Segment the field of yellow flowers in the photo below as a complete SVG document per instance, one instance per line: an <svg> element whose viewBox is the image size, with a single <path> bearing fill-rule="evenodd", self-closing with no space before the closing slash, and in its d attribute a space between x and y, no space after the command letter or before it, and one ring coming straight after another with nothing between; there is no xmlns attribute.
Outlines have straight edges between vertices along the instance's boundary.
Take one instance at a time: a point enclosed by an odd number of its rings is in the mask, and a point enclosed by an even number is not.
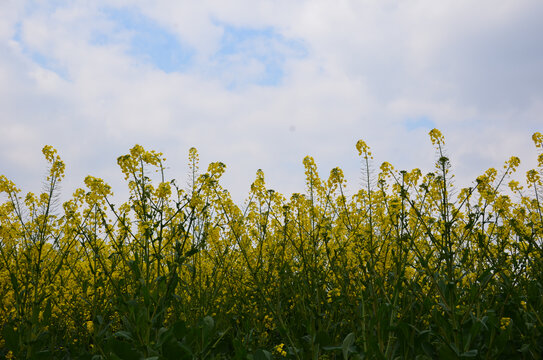
<svg viewBox="0 0 543 360"><path fill-rule="evenodd" d="M513 156L500 171L489 169L468 188L455 188L441 133L434 128L429 135L437 156L434 173L422 174L420 170L397 171L388 163L383 163L378 174L370 172L372 155L364 141L357 142L365 183L354 196L346 197L343 171L335 167L327 179L320 178L313 158L305 157L306 191L288 198L266 187L263 173L258 170L245 208L237 206L219 182L226 165L212 162L205 173L200 173L196 149L189 151L190 184L182 188L164 176L164 155L136 146L117 160L131 194L124 204L112 204L112 188L99 178L86 177L84 189L77 189L69 201L59 205L57 191L66 167L52 146L42 149L49 166L44 193L26 195L4 176L0 176L0 302L0 357L11 359L313 359L460 359L543 359L543 183L543 136L537 132L532 138L539 152L538 168L527 172L525 185L510 179L521 161Z"/></svg>

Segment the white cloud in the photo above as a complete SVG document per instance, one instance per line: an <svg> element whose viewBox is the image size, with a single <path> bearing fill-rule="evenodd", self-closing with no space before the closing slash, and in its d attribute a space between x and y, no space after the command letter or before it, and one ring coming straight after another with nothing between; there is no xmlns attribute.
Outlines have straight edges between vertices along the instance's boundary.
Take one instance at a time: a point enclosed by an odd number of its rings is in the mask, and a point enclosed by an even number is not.
<svg viewBox="0 0 543 360"><path fill-rule="evenodd" d="M240 202L259 167L265 170L267 182L281 192L304 191L302 157L313 154L323 177L336 165L343 167L352 187L359 184L359 162L354 145L359 137L367 141L376 155L376 169L381 161L389 161L401 168L421 167L430 171L435 157L424 127L409 130L405 124L408 119L427 118L445 133L451 159L462 185L490 166L499 166L511 155L518 155L529 165L534 163L535 152L529 140L533 131L541 131L540 118L543 111L543 46L541 42L543 6L539 1L403 1L280 1L190 2L162 1L152 2L122 0L105 2L29 3L10 1L0 13L0 123L5 139L0 146L1 172L34 189L41 184L41 145L51 144L59 148L71 172L70 187L80 183L89 172L117 182L115 159L136 143L164 152L170 160L171 174L183 183L187 150L195 145L201 153L203 170L211 160L226 162L225 184ZM109 8L139 12L194 51L190 65L170 74L130 53L132 30L123 30L106 13ZM229 28L259 35L247 38L228 56L218 56ZM279 60L272 64L281 81L264 84L274 56ZM99 34L110 36L109 41L97 41Z"/></svg>

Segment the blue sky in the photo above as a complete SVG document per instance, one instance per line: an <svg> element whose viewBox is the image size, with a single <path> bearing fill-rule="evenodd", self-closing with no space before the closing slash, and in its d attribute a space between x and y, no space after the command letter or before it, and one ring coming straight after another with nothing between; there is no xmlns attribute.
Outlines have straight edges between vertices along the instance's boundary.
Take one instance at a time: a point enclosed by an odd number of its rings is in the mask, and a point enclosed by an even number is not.
<svg viewBox="0 0 543 360"><path fill-rule="evenodd" d="M156 21L147 17L137 10L128 8L106 8L101 10L104 17L113 23L113 28L108 31L95 31L93 44L105 46L115 41L115 37L120 33L125 33L128 39L127 54L133 57L137 62L148 63L161 70L167 73L178 71L181 72L189 68L192 64L194 54L194 50L188 44L184 44L181 38L168 29L162 26Z"/></svg>
<svg viewBox="0 0 543 360"><path fill-rule="evenodd" d="M258 168L264 169L269 186L285 194L304 191L303 156L313 155L324 178L335 165L343 168L353 193L360 183L360 163L355 148L357 139L364 139L375 153L375 168L387 160L400 169L420 168L431 172L435 156L427 134L435 126L444 133L457 182L464 186L489 167L498 167L514 154L523 160L520 175L535 164L536 153L529 139L534 131L542 131L543 99L543 46L539 34L543 33L543 3L537 0L493 1L371 1L279 0L210 2L116 0L112 1L7 1L0 4L0 123L4 136L0 149L0 171L26 190L39 191L45 167L40 150L47 143L57 148L67 163L68 172L63 191L68 194L80 185L87 174L103 177L122 196L124 187L115 159L137 143L164 153L170 162L169 175L181 181L185 178L187 149L195 145L200 152L203 169L211 161L222 161L228 166L223 181L238 203L243 201Z"/></svg>
<svg viewBox="0 0 543 360"><path fill-rule="evenodd" d="M422 128L423 129L427 129L428 131L434 128L436 128L436 126L435 122L430 119L429 117L425 116L418 116L420 117L410 118L406 119L405 124L406 129L409 130L414 130Z"/></svg>

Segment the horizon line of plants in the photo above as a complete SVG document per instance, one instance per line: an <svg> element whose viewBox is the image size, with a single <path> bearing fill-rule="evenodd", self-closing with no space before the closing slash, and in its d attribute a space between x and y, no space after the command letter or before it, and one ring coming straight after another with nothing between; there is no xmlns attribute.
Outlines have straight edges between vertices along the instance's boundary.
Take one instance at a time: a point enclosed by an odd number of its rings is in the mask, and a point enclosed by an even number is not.
<svg viewBox="0 0 543 360"><path fill-rule="evenodd" d="M516 156L508 160L502 170L488 169L468 188L455 187L441 132L434 128L429 134L436 153L435 171L423 175L420 169L398 171L385 161L376 175L372 170L372 152L363 140L355 144L361 159L363 184L352 197L345 194L346 182L340 168L333 168L327 180L319 176L313 157L304 158L306 189L287 198L266 186L263 172L259 169L244 207L237 206L219 182L226 166L218 161L200 173L196 148L189 151L189 180L184 188L166 177L164 155L135 146L117 160L129 188L129 198L123 204L112 204L112 189L101 178L85 177L85 189L76 189L71 199L59 205L58 190L66 166L51 145L42 149L49 166L42 194L23 194L12 181L0 174L0 192L5 195L0 207L0 359L250 359L501 359L535 359L543 357L543 213L540 199L543 189L543 135L535 133L532 138L538 151L538 168L528 171L523 185L511 177L521 162Z"/></svg>

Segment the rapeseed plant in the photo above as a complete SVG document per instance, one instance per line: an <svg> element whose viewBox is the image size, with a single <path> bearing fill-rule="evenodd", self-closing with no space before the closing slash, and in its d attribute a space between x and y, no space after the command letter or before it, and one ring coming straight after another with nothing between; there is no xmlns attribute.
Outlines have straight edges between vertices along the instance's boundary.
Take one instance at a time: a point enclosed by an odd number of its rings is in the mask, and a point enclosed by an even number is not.
<svg viewBox="0 0 543 360"><path fill-rule="evenodd" d="M6 197L0 208L0 352L4 358L172 359L271 358L315 359L320 358L540 358L543 354L543 215L541 202L543 165L543 136L538 132L532 137L538 151L538 167L527 172L525 185L511 178L521 161L512 156L500 171L489 168L468 188L456 189L442 134L436 128L429 133L436 156L435 169L426 175L419 169L398 172L390 163L383 163L375 175L371 148L362 140L355 145L362 163L362 187L352 196L348 197L342 169L334 168L326 181L320 177L314 158L304 158L306 191L287 197L267 187L263 171L258 170L244 207L237 206L219 182L226 165L212 162L205 173L200 173L197 150L189 149L189 173L185 189L165 177L165 156L137 145L117 160L131 193L125 203L111 204L113 190L104 180L90 176L62 207L56 206L58 188L66 167L52 146L42 149L49 168L43 193L26 195L4 176L0 176L0 190Z"/></svg>

